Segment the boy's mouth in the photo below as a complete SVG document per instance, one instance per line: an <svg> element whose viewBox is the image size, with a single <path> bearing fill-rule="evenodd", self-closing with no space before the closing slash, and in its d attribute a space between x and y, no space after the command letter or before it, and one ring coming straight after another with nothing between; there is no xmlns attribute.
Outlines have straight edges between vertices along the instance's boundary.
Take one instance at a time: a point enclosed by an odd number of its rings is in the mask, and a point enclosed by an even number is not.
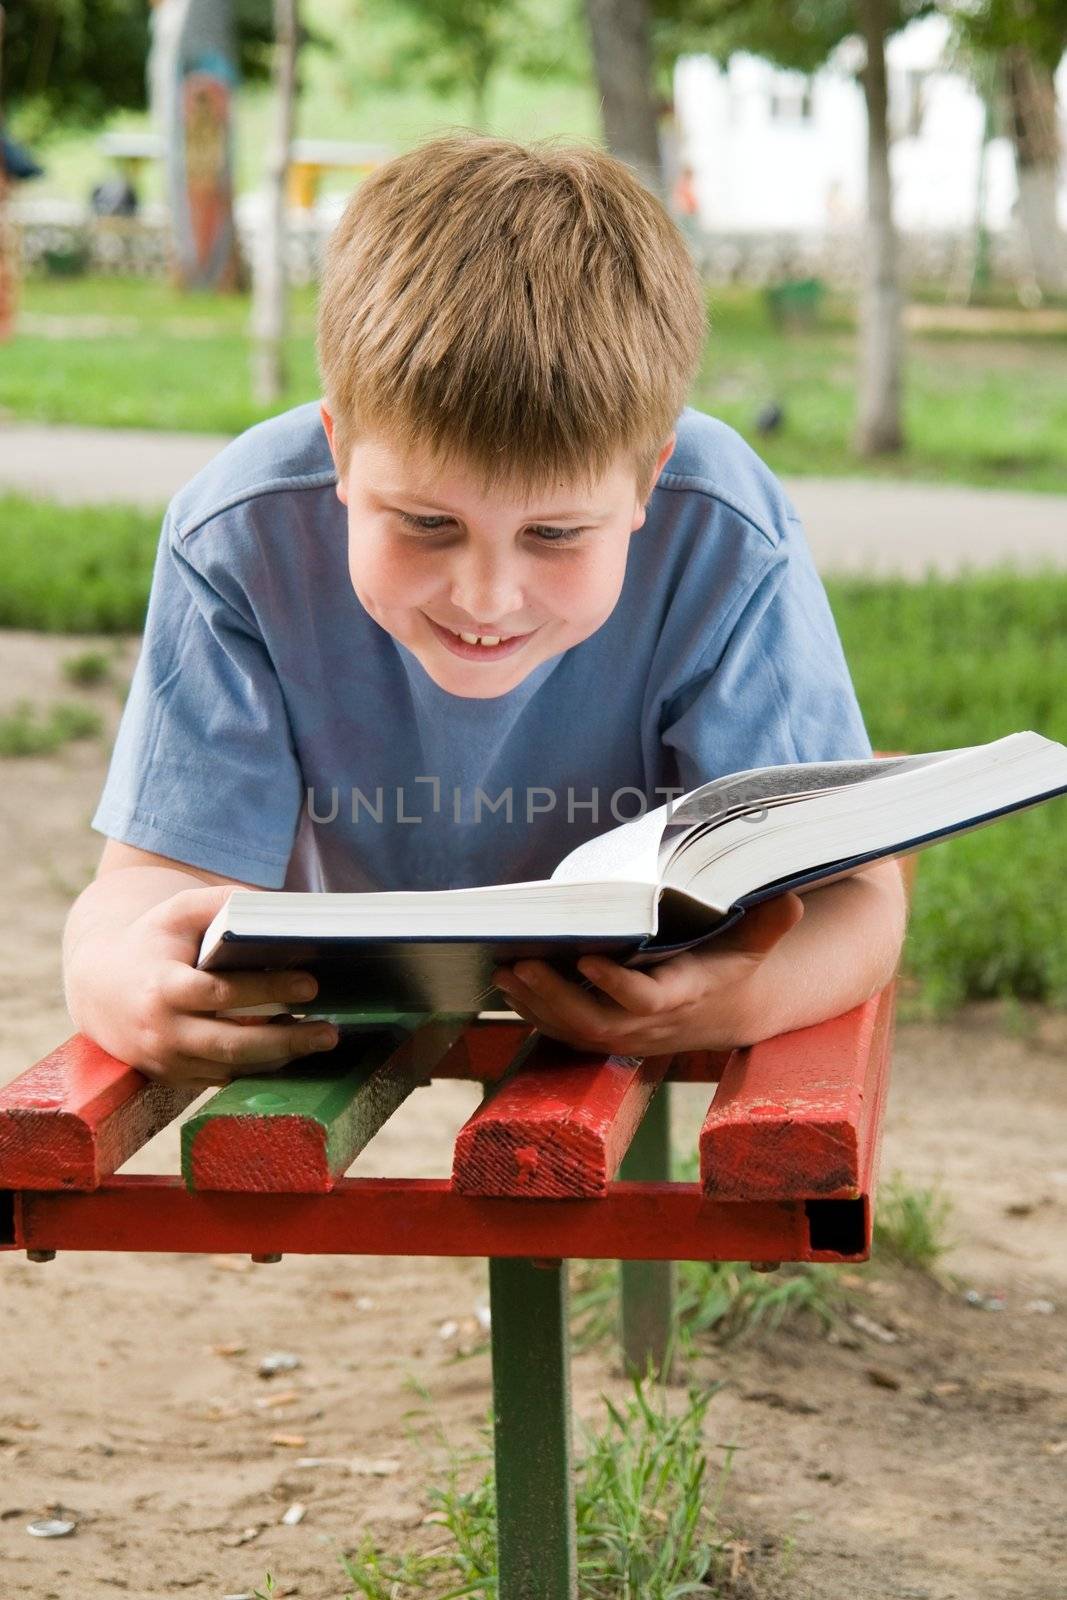
<svg viewBox="0 0 1067 1600"><path fill-rule="evenodd" d="M436 635L450 652L464 659L485 662L497 660L514 653L523 646L535 630L526 633L510 636L491 635L479 636L469 634L465 635L447 628L427 616L428 622Z"/></svg>

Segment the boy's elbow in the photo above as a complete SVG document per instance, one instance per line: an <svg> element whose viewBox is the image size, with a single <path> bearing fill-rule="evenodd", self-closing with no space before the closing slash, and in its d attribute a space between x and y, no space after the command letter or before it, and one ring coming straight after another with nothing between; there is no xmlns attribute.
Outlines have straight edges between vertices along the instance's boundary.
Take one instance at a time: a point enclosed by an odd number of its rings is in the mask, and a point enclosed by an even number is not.
<svg viewBox="0 0 1067 1600"><path fill-rule="evenodd" d="M910 875L908 865L903 861L892 859L874 864L863 875L874 898L874 913L877 936L872 942L877 954L871 992L875 993L891 982L897 970L907 926L908 894L905 875Z"/></svg>

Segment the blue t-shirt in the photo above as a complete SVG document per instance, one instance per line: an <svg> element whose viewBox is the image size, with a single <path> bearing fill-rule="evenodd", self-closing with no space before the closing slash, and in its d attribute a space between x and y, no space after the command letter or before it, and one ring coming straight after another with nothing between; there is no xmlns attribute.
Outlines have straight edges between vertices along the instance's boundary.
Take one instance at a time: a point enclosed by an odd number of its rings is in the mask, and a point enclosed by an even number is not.
<svg viewBox="0 0 1067 1600"><path fill-rule="evenodd" d="M716 776L759 765L868 756L870 748L829 607L795 514L773 474L730 427L690 409L679 420L677 445L651 496L646 523L630 540L624 585L613 613L591 637L543 662L518 686L494 699L461 698L439 688L414 656L364 611L348 574L346 512L335 496L335 473L315 404L260 424L233 442L173 499L163 523L140 655L92 828L120 841L265 888L341 890L443 888L548 877L561 857L585 840Z"/></svg>

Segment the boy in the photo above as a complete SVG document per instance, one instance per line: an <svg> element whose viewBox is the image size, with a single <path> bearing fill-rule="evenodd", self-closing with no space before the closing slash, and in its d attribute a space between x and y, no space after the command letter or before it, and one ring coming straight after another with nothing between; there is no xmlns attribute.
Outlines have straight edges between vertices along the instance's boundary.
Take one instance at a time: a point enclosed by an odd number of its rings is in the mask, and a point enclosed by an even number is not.
<svg viewBox="0 0 1067 1600"><path fill-rule="evenodd" d="M353 197L327 251L318 319L324 404L301 407L238 438L173 500L160 539L142 650L93 827L108 836L96 877L71 909L64 936L65 993L75 1026L157 1078L204 1086L330 1047L337 1030L293 1019L239 1024L216 1013L271 1001L296 1010L315 990L304 974L199 974L194 965L203 933L232 886L342 890L448 887L543 877L582 840L721 773L785 761L867 757L869 747L831 617L794 515L774 477L729 428L683 407L705 333L702 293L678 230L627 169L602 153L459 136L437 140L380 168ZM516 1011L568 1044L643 1055L751 1042L850 1008L890 979L904 926L900 876L893 862L749 914L733 937L639 973L605 960L582 963L589 990L530 960L497 974Z"/></svg>

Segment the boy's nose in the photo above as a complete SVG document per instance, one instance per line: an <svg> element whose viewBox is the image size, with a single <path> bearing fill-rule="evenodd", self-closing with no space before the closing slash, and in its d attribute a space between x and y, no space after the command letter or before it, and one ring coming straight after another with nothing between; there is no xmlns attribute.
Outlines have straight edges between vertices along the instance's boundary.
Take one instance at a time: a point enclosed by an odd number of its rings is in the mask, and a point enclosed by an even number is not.
<svg viewBox="0 0 1067 1600"><path fill-rule="evenodd" d="M476 567L463 567L454 573L450 598L457 613L477 622L504 623L511 617L521 613L523 606L523 592L516 575L506 568L480 565Z"/></svg>

